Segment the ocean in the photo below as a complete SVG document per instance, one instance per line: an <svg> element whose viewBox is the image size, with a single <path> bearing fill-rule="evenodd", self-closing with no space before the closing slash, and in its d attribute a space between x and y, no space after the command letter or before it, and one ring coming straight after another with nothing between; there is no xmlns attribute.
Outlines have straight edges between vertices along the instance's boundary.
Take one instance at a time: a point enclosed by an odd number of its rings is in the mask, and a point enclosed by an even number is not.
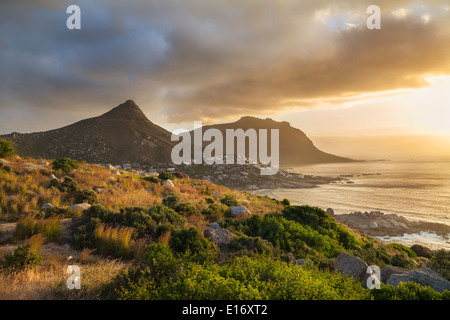
<svg viewBox="0 0 450 320"><path fill-rule="evenodd" d="M406 162L384 161L369 161L352 163L308 165L287 169L307 175L326 176L336 177L342 175L352 175L348 179L354 183L337 183L322 185L316 188L294 189L275 189L254 191L254 193L280 199L288 198L292 204L316 206L324 209L331 208L338 214L351 213L357 211L381 211L387 214L396 214L411 220L420 220L450 225L450 161L434 161L424 162L412 161ZM399 237L385 237L380 239L389 242L393 241L410 245L417 243L425 245L433 249L443 248L450 250L450 241L433 233L423 232L419 234L409 234Z"/></svg>

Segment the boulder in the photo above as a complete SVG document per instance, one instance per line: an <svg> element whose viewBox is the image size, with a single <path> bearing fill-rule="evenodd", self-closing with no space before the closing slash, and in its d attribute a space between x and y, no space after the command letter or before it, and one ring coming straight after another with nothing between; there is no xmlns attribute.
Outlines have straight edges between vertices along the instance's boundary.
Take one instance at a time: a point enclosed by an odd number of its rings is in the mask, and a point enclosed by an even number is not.
<svg viewBox="0 0 450 320"><path fill-rule="evenodd" d="M229 209L231 209L231 216L235 218L240 217L244 218L245 217L250 217L251 215L251 213L246 207L242 206L233 206Z"/></svg>
<svg viewBox="0 0 450 320"><path fill-rule="evenodd" d="M220 192L219 191L215 191L214 190L213 195L220 195Z"/></svg>
<svg viewBox="0 0 450 320"><path fill-rule="evenodd" d="M364 261L359 258L349 254L345 252L341 252L338 256L333 263L334 269L339 272L352 277L357 280L364 281L368 276L367 272L368 266Z"/></svg>
<svg viewBox="0 0 450 320"><path fill-rule="evenodd" d="M296 261L296 265L298 266L302 266L306 264L307 265L312 265L313 263L314 262L310 259L297 259Z"/></svg>
<svg viewBox="0 0 450 320"><path fill-rule="evenodd" d="M204 231L204 236L210 238L215 244L219 246L228 245L232 239L235 235L236 234L234 234L228 230L220 228L209 228Z"/></svg>
<svg viewBox="0 0 450 320"><path fill-rule="evenodd" d="M14 195L9 195L7 198L8 201L14 201L16 198L16 196Z"/></svg>
<svg viewBox="0 0 450 320"><path fill-rule="evenodd" d="M212 229L221 229L220 225L216 222L214 222L208 225L208 227Z"/></svg>
<svg viewBox="0 0 450 320"><path fill-rule="evenodd" d="M387 284L397 287L400 282L413 282L418 284L422 286L429 286L434 290L441 293L446 290L450 290L450 282L431 269L426 267L414 270L401 274L395 274L391 275L387 281Z"/></svg>
<svg viewBox="0 0 450 320"><path fill-rule="evenodd" d="M166 179L163 183L163 186L171 188L175 188L175 186L171 180L169 178L167 181Z"/></svg>
<svg viewBox="0 0 450 320"><path fill-rule="evenodd" d="M328 208L326 211L326 213L332 216L334 216L334 210L332 208Z"/></svg>
<svg viewBox="0 0 450 320"><path fill-rule="evenodd" d="M52 206L50 203L46 203L42 205L41 209L44 209L53 208L53 204Z"/></svg>
<svg viewBox="0 0 450 320"><path fill-rule="evenodd" d="M111 174L114 175L120 175L120 172L117 170L111 170Z"/></svg>
<svg viewBox="0 0 450 320"><path fill-rule="evenodd" d="M380 271L381 275L381 279L380 279L382 283L387 283L388 279L394 274L403 274L409 272L409 270L399 267L391 266L387 266L382 268L381 269Z"/></svg>
<svg viewBox="0 0 450 320"><path fill-rule="evenodd" d="M114 166L110 164L106 164L105 168L106 166L106 169L110 169L109 170L116 168Z"/></svg>
<svg viewBox="0 0 450 320"><path fill-rule="evenodd" d="M80 204L75 204L69 207L70 210L75 211L83 211L90 208L91 206L90 204L86 203L78 203Z"/></svg>

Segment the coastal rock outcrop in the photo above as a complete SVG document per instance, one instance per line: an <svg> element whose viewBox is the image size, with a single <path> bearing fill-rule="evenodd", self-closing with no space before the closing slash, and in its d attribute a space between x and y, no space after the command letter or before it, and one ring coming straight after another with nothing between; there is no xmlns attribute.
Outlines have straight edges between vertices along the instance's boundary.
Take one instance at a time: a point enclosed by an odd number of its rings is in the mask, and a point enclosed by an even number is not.
<svg viewBox="0 0 450 320"><path fill-rule="evenodd" d="M434 290L441 293L446 290L450 290L450 282L431 269L426 267L424 267L419 269L413 270L406 273L398 274L392 274L387 281L387 284L397 287L400 282L412 282L420 284L422 286L429 286Z"/></svg>
<svg viewBox="0 0 450 320"><path fill-rule="evenodd" d="M372 211L370 212L356 212L348 214L343 214L335 215L334 218L338 221L352 228L371 236L399 236L408 233L419 233L423 231L429 231L434 232L439 235L448 238L450 231L450 226L443 224L420 221L411 221L395 214L385 214L379 211Z"/></svg>

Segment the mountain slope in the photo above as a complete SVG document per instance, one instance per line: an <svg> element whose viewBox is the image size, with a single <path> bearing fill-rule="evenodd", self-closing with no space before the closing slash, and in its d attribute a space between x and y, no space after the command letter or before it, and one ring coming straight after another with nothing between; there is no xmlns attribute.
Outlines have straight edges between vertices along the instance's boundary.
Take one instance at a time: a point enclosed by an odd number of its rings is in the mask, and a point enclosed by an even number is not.
<svg viewBox="0 0 450 320"><path fill-rule="evenodd" d="M152 163L169 162L171 150L174 144L170 139L171 133L151 122L131 99L100 116L83 120L62 128L48 131L26 134L14 133L1 137L13 141L18 154L25 156L49 158L70 157L81 161L84 160L96 163L123 163L127 162Z"/></svg>
<svg viewBox="0 0 450 320"><path fill-rule="evenodd" d="M307 137L305 133L298 129L293 127L287 121L279 122L275 121L269 118L262 119L246 116L233 123L229 123L205 126L203 128L203 132L210 128L214 128L220 130L225 138L226 129L236 129L240 128L245 130L252 128L258 132L258 129L268 129L268 139L270 139L270 129L279 129L279 155L280 165L294 165L318 163L350 162L354 160L326 153L316 148L311 140ZM268 143L268 149L270 153L270 143ZM248 142L245 150L248 152Z"/></svg>
<svg viewBox="0 0 450 320"><path fill-rule="evenodd" d="M172 142L170 132L150 121L134 101L129 100L100 116L83 120L62 128L48 131L24 134L20 133L14 133L0 137L12 141L18 154L22 156L39 157L52 159L64 157L69 157L81 161L87 161L91 163L105 163L120 164L128 162L135 162L143 165L148 164L171 163L171 149L179 142ZM250 128L259 129L280 129L280 165L296 165L310 163L347 162L352 160L326 153L316 148L312 142L301 130L291 127L288 122L279 122L269 119L262 119L251 117L244 117L232 123L204 126L203 131L213 127L222 131L225 138L225 129L240 129L246 130ZM205 141L204 146L208 145Z"/></svg>

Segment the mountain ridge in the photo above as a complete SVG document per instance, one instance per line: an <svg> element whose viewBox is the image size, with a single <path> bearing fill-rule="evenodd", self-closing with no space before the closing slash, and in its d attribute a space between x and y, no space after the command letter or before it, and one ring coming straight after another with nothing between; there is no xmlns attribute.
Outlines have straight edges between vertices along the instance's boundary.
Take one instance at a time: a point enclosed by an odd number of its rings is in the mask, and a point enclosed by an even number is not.
<svg viewBox="0 0 450 320"><path fill-rule="evenodd" d="M87 118L61 128L46 131L30 133L13 133L0 136L2 138L13 142L18 154L22 156L38 157L56 159L54 158L70 157L80 161L86 161L96 163L110 163L119 164L133 162L141 164L150 164L171 163L171 151L177 142L171 141L171 133L162 127L150 121L145 115L139 106L132 100L128 100L97 117ZM201 129L217 128L221 130L241 128L245 130L250 128L259 129L280 129L280 165L292 165L308 163L347 162L353 160L329 154L317 149L303 131L293 127L286 121L278 122L268 118L262 119L251 116L245 116L234 122L205 126Z"/></svg>

